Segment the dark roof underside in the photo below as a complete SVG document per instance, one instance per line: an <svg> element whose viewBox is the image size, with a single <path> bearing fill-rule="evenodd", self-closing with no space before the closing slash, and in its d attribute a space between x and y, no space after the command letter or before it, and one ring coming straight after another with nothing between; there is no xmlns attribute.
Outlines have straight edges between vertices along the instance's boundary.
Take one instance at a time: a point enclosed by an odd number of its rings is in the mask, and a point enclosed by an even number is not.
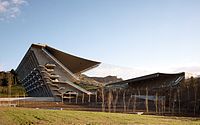
<svg viewBox="0 0 200 125"><path fill-rule="evenodd" d="M99 65L101 63L99 62L93 61L82 58L68 54L53 48L48 46L45 46L45 49L51 54L58 60L67 68L73 73L78 73L86 71Z"/></svg>
<svg viewBox="0 0 200 125"><path fill-rule="evenodd" d="M139 82L151 80L156 79L154 80L158 79L175 77L180 76L184 76L185 74L183 71L182 73L172 74L158 73L156 73L152 74L139 77L131 79L126 80L119 82L107 84L107 86L113 85L126 84L124 83L133 84L137 84Z"/></svg>

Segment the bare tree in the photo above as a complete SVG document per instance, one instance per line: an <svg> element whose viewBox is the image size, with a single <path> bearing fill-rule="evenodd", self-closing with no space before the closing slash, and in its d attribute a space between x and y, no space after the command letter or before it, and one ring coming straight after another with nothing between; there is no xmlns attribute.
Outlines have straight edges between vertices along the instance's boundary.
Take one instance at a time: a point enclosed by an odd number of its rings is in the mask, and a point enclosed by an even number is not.
<svg viewBox="0 0 200 125"><path fill-rule="evenodd" d="M85 96L84 98L84 92L82 95L82 105L84 102L84 100Z"/></svg>
<svg viewBox="0 0 200 125"><path fill-rule="evenodd" d="M110 113L111 111L111 105L113 100L113 96L111 90L109 88L108 101L108 109Z"/></svg>
<svg viewBox="0 0 200 125"><path fill-rule="evenodd" d="M180 115L181 110L180 112L181 108L181 104L180 95L180 89L178 87L177 91L178 97L178 108L179 106L178 111Z"/></svg>
<svg viewBox="0 0 200 125"><path fill-rule="evenodd" d="M136 112L136 102L137 104L136 92L134 96L133 108L133 112Z"/></svg>
<svg viewBox="0 0 200 125"><path fill-rule="evenodd" d="M96 92L95 95L95 101L97 105L98 99L98 92Z"/></svg>
<svg viewBox="0 0 200 125"><path fill-rule="evenodd" d="M149 112L148 105L148 88L146 86L146 98L145 102L146 108L146 112Z"/></svg>
<svg viewBox="0 0 200 125"><path fill-rule="evenodd" d="M106 111L105 110L105 102L104 97L105 99L104 94L104 88L103 87L101 88L102 92L101 90L102 98L102 112Z"/></svg>
<svg viewBox="0 0 200 125"><path fill-rule="evenodd" d="M116 91L116 94L113 105L114 111L115 112L116 112L116 108L118 100L118 91Z"/></svg>
<svg viewBox="0 0 200 125"><path fill-rule="evenodd" d="M176 97L176 93L174 93L173 103L172 114L176 113L175 112L175 107Z"/></svg>
<svg viewBox="0 0 200 125"><path fill-rule="evenodd" d="M129 110L129 108L132 97L132 95L131 93L128 101L127 110L128 112Z"/></svg>
<svg viewBox="0 0 200 125"><path fill-rule="evenodd" d="M156 113L158 112L158 92L156 90L156 97L155 101Z"/></svg>
<svg viewBox="0 0 200 125"><path fill-rule="evenodd" d="M78 102L78 92L76 95L76 105Z"/></svg>
<svg viewBox="0 0 200 125"><path fill-rule="evenodd" d="M123 94L123 102L124 112L126 112L126 93L124 89Z"/></svg>
<svg viewBox="0 0 200 125"><path fill-rule="evenodd" d="M171 110L171 102L172 98L171 93L172 95L172 89L170 85L169 94L169 103L168 101L169 105L169 108L168 106L169 110L168 110L170 114Z"/></svg>
<svg viewBox="0 0 200 125"><path fill-rule="evenodd" d="M198 90L196 83L194 86L194 115L196 115L197 102L197 88Z"/></svg>

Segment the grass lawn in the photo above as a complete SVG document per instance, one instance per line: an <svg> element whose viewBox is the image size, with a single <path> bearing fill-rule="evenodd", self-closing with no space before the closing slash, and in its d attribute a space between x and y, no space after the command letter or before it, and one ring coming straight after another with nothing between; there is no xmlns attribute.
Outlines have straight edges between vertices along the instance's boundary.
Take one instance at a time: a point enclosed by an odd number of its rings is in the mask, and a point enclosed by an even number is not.
<svg viewBox="0 0 200 125"><path fill-rule="evenodd" d="M63 111L55 110L31 109L23 108L16 108L0 107L0 125L30 125L34 124L59 125L113 125L122 124L126 125L126 124L130 125L134 124L141 125L139 124L152 125L200 125L200 119L195 118L181 117L168 117L160 116L144 115L126 114L114 113L92 112L81 111L61 110Z"/></svg>

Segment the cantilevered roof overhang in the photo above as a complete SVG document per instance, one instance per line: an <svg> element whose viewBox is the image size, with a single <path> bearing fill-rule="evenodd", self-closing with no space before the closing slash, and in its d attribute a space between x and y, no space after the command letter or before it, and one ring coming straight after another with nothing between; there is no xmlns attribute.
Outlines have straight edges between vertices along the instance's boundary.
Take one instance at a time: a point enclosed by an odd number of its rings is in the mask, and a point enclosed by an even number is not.
<svg viewBox="0 0 200 125"><path fill-rule="evenodd" d="M177 78L173 81L172 82L176 83L177 81L177 83L181 81L185 76L185 73L183 72L179 73L172 74L162 73L156 73L143 76L135 78L122 81L113 83L106 84L106 86L114 86L126 84L129 85L137 85L141 84L141 82L149 81L154 80L162 79L167 78L175 78L173 77Z"/></svg>
<svg viewBox="0 0 200 125"><path fill-rule="evenodd" d="M37 47L41 47L47 51L59 61L68 69L73 73L75 74L77 73L81 73L91 69L98 66L101 63L99 62L98 62L86 59L76 56L66 53L51 47L46 45L38 44L32 44L32 46Z"/></svg>

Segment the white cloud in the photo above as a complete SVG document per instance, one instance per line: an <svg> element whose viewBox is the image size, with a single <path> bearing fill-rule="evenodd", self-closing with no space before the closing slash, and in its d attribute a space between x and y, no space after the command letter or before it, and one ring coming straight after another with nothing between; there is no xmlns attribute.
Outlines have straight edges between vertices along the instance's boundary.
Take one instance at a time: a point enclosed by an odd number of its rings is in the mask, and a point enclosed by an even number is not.
<svg viewBox="0 0 200 125"><path fill-rule="evenodd" d="M104 64L104 63L102 64L98 67L93 69L86 72L85 74L91 76L104 77L109 75L116 76L119 78L128 79L141 76L144 75L146 75L150 73L154 73L153 72L145 70L140 69L132 68L125 67L112 65L108 64Z"/></svg>
<svg viewBox="0 0 200 125"><path fill-rule="evenodd" d="M130 68L119 66L112 65L103 63L98 67L88 71L84 74L91 76L104 77L109 75L116 76L120 78L127 79L133 78L158 72L165 73L174 73L185 72L186 74L186 78L193 76L195 77L200 75L200 64L199 66L194 64L195 63L188 65L190 64L184 65L179 65L175 66L163 67L151 68L153 67L147 68Z"/></svg>
<svg viewBox="0 0 200 125"><path fill-rule="evenodd" d="M27 1L25 0L0 0L0 20L3 20L10 19L14 18L20 14L21 10L20 10L23 5L27 4Z"/></svg>
<svg viewBox="0 0 200 125"><path fill-rule="evenodd" d="M180 71L184 72L182 71L186 72L186 78L188 78L192 76L194 76L195 77L200 75L200 65L184 65L186 66L182 66L174 68L173 67L173 71L178 72L182 72Z"/></svg>
<svg viewBox="0 0 200 125"><path fill-rule="evenodd" d="M14 4L19 5L26 4L28 2L24 0L12 0L11 2Z"/></svg>
<svg viewBox="0 0 200 125"><path fill-rule="evenodd" d="M0 13L6 12L7 7L9 6L9 2L7 1L3 1L1 2L0 0Z"/></svg>

